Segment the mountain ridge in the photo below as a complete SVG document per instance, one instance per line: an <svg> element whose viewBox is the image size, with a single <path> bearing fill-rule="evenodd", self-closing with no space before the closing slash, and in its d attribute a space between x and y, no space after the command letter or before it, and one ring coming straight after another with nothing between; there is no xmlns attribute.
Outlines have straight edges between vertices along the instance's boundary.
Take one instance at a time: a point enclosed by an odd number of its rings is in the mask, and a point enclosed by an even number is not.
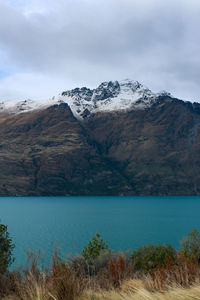
<svg viewBox="0 0 200 300"><path fill-rule="evenodd" d="M20 196L91 195L200 195L200 104L183 101L172 97L166 93L156 96L156 100L142 107L108 111L102 110L92 112L84 118L76 118L70 105L64 102L60 102L44 108L31 110L21 113L0 114L0 196L11 196L16 195ZM116 99L116 94L114 94L111 99Z"/></svg>
<svg viewBox="0 0 200 300"><path fill-rule="evenodd" d="M101 111L113 111L133 109L142 109L149 106L156 101L158 94L154 93L146 87L145 87L137 81L134 81L127 79L120 81L114 81L102 82L96 89L90 89L85 87L77 88L63 92L57 96L43 101L34 101L29 99L20 101L4 101L0 103L0 113L22 113L35 110L41 110L55 104L66 103L69 105L75 117L79 119L87 118L91 113L95 113Z"/></svg>

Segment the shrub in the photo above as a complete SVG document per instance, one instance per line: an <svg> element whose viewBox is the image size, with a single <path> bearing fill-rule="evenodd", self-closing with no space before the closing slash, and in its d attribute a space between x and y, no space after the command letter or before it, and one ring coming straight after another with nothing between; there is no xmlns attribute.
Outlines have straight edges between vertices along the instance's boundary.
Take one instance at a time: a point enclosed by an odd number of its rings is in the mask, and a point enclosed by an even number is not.
<svg viewBox="0 0 200 300"><path fill-rule="evenodd" d="M82 255L89 264L95 259L104 251L108 251L108 245L103 240L97 232L95 236L94 235L91 241L89 241L88 245L84 247L83 252L82 250Z"/></svg>
<svg viewBox="0 0 200 300"><path fill-rule="evenodd" d="M14 260L14 258L12 258L12 253L15 246L14 246L7 230L7 226L3 224L0 224L0 272L1 274L5 273L8 269L8 268L12 263Z"/></svg>
<svg viewBox="0 0 200 300"><path fill-rule="evenodd" d="M163 246L162 244L156 245L149 244L148 246L144 246L140 248L133 252L132 256L131 254L131 259L133 260L135 268L135 270L140 270L147 271L158 268L159 267L166 267L167 261L171 260L174 264L176 261L176 250L170 245Z"/></svg>
<svg viewBox="0 0 200 300"><path fill-rule="evenodd" d="M53 265L52 276L51 274L50 280L51 284L50 293L53 297L52 296L53 299L64 300L71 300L75 299L82 293L83 287L83 281L77 275L76 271L71 268L67 263L61 261Z"/></svg>
<svg viewBox="0 0 200 300"><path fill-rule="evenodd" d="M200 264L200 234L195 228L194 230L189 233L188 233L186 237L183 237L182 241L180 243L182 247L183 254L187 257L193 261L198 261Z"/></svg>
<svg viewBox="0 0 200 300"><path fill-rule="evenodd" d="M69 262L73 270L75 270L78 276L84 276L88 275L88 264L84 258L85 257L79 256L75 256L77 257L71 257L69 258Z"/></svg>
<svg viewBox="0 0 200 300"><path fill-rule="evenodd" d="M112 276L113 283L114 287L119 287L122 279L124 278L125 270L125 260L123 255L121 253L118 258L114 260L110 260L109 265L109 270Z"/></svg>
<svg viewBox="0 0 200 300"><path fill-rule="evenodd" d="M93 259L90 259L89 262L82 256L71 258L71 263L72 269L73 269L77 272L78 276L88 276L88 275L92 276L96 276L98 273L105 272L105 270L108 270L109 264L111 260L115 260L118 254L113 251L108 251L104 250L100 252L99 256Z"/></svg>

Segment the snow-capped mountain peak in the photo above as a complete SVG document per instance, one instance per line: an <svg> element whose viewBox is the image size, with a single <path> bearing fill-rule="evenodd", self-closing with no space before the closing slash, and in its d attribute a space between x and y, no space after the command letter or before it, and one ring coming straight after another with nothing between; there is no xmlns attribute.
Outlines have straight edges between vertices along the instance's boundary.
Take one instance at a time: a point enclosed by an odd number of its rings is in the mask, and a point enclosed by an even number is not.
<svg viewBox="0 0 200 300"><path fill-rule="evenodd" d="M85 118L91 113L115 111L134 109L143 109L149 106L156 101L157 95L152 92L137 81L132 81L127 79L120 81L110 81L101 83L96 89L89 89L85 87L81 88L77 88L69 91L65 91L60 95L57 98L69 104L74 115L79 118Z"/></svg>
<svg viewBox="0 0 200 300"><path fill-rule="evenodd" d="M152 105L157 99L158 95L152 92L152 91L145 87L137 81L132 81L128 79L120 81L109 81L101 83L97 88L93 89L87 88L88 87L77 88L63 92L57 96L44 101L34 101L29 99L22 101L6 101L0 103L0 112L11 113L19 113L43 109L52 105L62 103L67 103L70 107L75 117L83 119L94 113L101 112L106 112L127 110L136 109L144 109Z"/></svg>

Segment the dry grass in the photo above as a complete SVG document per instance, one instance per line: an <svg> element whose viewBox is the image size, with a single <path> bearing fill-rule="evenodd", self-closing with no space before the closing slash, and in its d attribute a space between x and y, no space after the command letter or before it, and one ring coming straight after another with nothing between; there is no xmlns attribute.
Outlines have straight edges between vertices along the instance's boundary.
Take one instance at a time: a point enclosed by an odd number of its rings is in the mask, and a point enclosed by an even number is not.
<svg viewBox="0 0 200 300"><path fill-rule="evenodd" d="M184 288L180 287L170 288L164 292L152 292L147 290L144 286L142 281L132 280L125 283L120 290L105 291L101 291L97 292L90 290L86 291L80 296L75 298L75 300L191 300L193 299L200 300L200 285L195 285L189 288ZM47 300L45 299L54 300L59 300L60 298L49 294L47 299L44 293L38 286L37 289L38 293L33 296L33 294L27 295L27 297L22 299L30 300L28 299L41 300ZM21 297L13 296L8 297L2 299L4 300L21 300Z"/></svg>
<svg viewBox="0 0 200 300"><path fill-rule="evenodd" d="M0 276L0 299L7 300L140 300L144 299L155 300L179 300L200 299L200 267L198 262L191 261L181 253L178 253L176 264L168 260L165 267L159 267L146 272L135 272L133 264L123 255L109 259L105 257L95 265L95 272L91 275L83 261L79 259L71 264L63 261L55 254L53 258L52 268L46 270L39 267L37 256L31 256L30 263L23 272L16 272L9 273L5 276Z"/></svg>
<svg viewBox="0 0 200 300"><path fill-rule="evenodd" d="M108 292L101 292L87 291L77 300L188 300L193 299L200 300L200 285L195 285L189 288L185 288L179 287L170 288L164 292L152 292L145 288L142 281L132 280L125 283L120 290L115 290Z"/></svg>
<svg viewBox="0 0 200 300"><path fill-rule="evenodd" d="M68 278L64 280L64 293L62 287L60 290L60 283L56 286L50 286L46 279L41 277L36 280L33 274L29 274L27 278L18 295L11 295L7 297L0 299L7 300L144 300L188 300L193 299L200 300L200 284L195 284L188 288L185 288L180 286L168 287L163 291L153 291L149 288L152 284L152 279L148 277L141 280L134 279L132 280L126 280L121 284L120 288L110 290L110 291L101 290L96 291L91 289L80 291L75 294L71 292L71 287L70 289ZM65 290L68 285L69 290ZM63 284L63 279L61 275L62 281ZM67 281L67 286L65 285ZM63 286L61 283L61 287Z"/></svg>

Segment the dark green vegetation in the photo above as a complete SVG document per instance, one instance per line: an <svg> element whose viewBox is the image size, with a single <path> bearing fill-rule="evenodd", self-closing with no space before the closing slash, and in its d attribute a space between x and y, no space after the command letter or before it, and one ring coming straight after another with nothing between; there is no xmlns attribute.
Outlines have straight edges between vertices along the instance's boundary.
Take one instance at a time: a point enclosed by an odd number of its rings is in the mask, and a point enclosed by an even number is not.
<svg viewBox="0 0 200 300"><path fill-rule="evenodd" d="M93 260L99 256L103 251L107 251L108 249L108 245L104 242L102 238L100 240L100 236L97 232L96 235L91 239L93 240L89 242L87 246L85 246L82 252L82 255L87 262L91 262L89 261Z"/></svg>
<svg viewBox="0 0 200 300"><path fill-rule="evenodd" d="M100 113L90 116L83 121L76 120L67 104L55 105L45 110L13 115L0 115L0 148L1 152L0 159L0 195L200 195L200 105L182 101L165 96L161 96L156 103L148 109L113 113Z"/></svg>
<svg viewBox="0 0 200 300"><path fill-rule="evenodd" d="M175 264L176 260L176 252L171 245L167 245L165 246L161 244L157 245L149 244L151 245L141 247L134 251L132 255L131 254L131 258L134 263L135 270L143 270L147 271L151 270L156 269L160 266L164 268L166 268L168 260Z"/></svg>
<svg viewBox="0 0 200 300"><path fill-rule="evenodd" d="M192 232L188 233L188 234L181 242L181 247L182 245L184 255L190 259L190 260L197 261L200 263L200 234L195 228Z"/></svg>
<svg viewBox="0 0 200 300"><path fill-rule="evenodd" d="M8 268L12 263L14 260L12 257L12 253L15 246L14 246L7 230L7 226L3 224L0 224L0 274L1 274L5 273L8 269Z"/></svg>

